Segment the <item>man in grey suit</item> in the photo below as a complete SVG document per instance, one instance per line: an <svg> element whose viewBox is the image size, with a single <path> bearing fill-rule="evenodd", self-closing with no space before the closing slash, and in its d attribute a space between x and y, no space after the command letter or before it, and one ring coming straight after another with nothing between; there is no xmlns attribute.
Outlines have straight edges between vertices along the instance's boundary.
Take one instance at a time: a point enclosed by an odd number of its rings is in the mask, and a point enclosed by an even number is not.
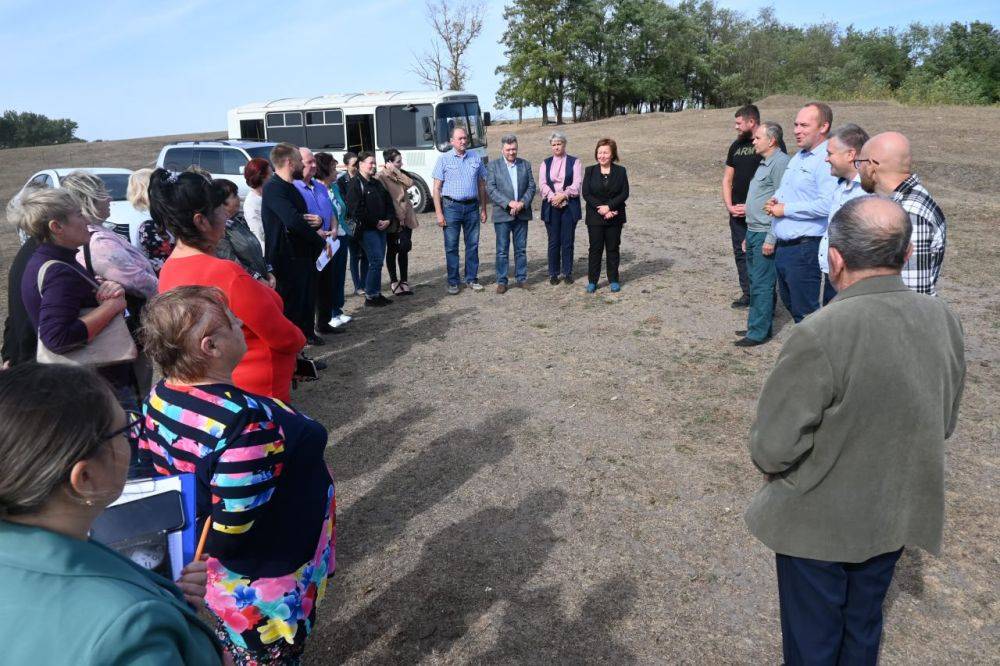
<svg viewBox="0 0 1000 666"><path fill-rule="evenodd" d="M775 552L785 664L876 664L882 630L882 604L903 546L918 546L936 555L940 551L944 508L944 442L954 431L965 375L963 334L958 318L939 299L907 289L900 272L913 250L909 217L898 204L884 197L866 196L849 201L834 215L829 228L829 277L839 293L829 305L807 317L793 329L761 393L750 437L751 457L767 481L753 499L744 517L752 534Z"/></svg>
<svg viewBox="0 0 1000 666"><path fill-rule="evenodd" d="M492 218L496 236L497 293L502 294L507 291L509 264L509 252L511 235L513 239L515 261L515 276L517 287L525 288L527 279L527 264L526 247L529 221L532 217L531 204L536 192L536 185L530 164L524 159L517 157L518 147L516 135L507 133L501 137L501 151L503 159L490 161L487 166L486 189L493 206Z"/></svg>

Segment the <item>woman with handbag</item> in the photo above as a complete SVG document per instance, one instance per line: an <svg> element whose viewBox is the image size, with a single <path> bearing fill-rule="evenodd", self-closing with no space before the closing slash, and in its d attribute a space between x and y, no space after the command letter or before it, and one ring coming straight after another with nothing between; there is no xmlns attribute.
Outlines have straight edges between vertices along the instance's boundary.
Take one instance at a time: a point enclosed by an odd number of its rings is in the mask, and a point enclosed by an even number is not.
<svg viewBox="0 0 1000 666"><path fill-rule="evenodd" d="M390 279L392 294L397 295L413 295L413 291L408 284L408 254L412 248L412 231L418 227L415 210L410 200L408 191L413 185L413 181L402 169L402 157L399 150L392 148L383 152L384 164L376 177L385 187L392 199L397 219L392 222L387 230L387 241L386 264ZM397 277L397 262L399 271Z"/></svg>
<svg viewBox="0 0 1000 666"><path fill-rule="evenodd" d="M235 315L241 320L248 351L233 372L234 383L246 391L280 399L288 403L297 356L305 344L305 337L299 328L284 316L282 298L275 290L254 279L237 263L214 257L216 247L225 234L227 191L198 175L191 173L178 173L157 169L152 175L150 185L150 204L153 215L162 221L177 240L177 246L160 271L160 293L180 286L193 285L216 286L224 292Z"/></svg>
<svg viewBox="0 0 1000 666"><path fill-rule="evenodd" d="M337 237L340 241L339 247L320 275L320 281L317 297L317 321L321 323L320 332L330 333L350 322L352 318L344 313L346 277L350 243L353 239L353 224L347 221L347 207L337 182L337 161L330 153L320 152L315 154L316 166L315 178L327 188L333 211L332 225L336 225Z"/></svg>
<svg viewBox="0 0 1000 666"><path fill-rule="evenodd" d="M247 350L241 323L227 307L225 295L215 287L187 286L161 294L149 303L143 336L147 349L164 376L145 403L140 446L152 454L156 470L163 475L195 472L197 517L210 522L206 544L208 578L205 602L215 619L216 633L237 664L298 664L335 567L335 498L333 481L323 457L328 441L326 428L280 401L243 391L233 377Z"/></svg>
<svg viewBox="0 0 1000 666"><path fill-rule="evenodd" d="M131 362L136 358L136 348L123 317L126 305L124 288L119 283L108 280L98 284L93 275L76 262L77 250L90 240L88 221L71 195L63 189L42 189L29 192L8 206L7 218L38 243L38 247L26 265L21 283L21 294L27 315L38 336L37 361L44 363L62 363L91 366L110 383L123 409L134 411L139 407L135 389Z"/></svg>
<svg viewBox="0 0 1000 666"><path fill-rule="evenodd" d="M351 180L348 187L347 200L350 216L359 223L357 230L368 261L368 270L365 280L365 307L381 307L392 304L392 300L387 298L381 294L381 271L386 248L386 231L390 226L395 217L395 210L389 193L375 176L376 166L374 153L366 151L359 155L358 176Z"/></svg>

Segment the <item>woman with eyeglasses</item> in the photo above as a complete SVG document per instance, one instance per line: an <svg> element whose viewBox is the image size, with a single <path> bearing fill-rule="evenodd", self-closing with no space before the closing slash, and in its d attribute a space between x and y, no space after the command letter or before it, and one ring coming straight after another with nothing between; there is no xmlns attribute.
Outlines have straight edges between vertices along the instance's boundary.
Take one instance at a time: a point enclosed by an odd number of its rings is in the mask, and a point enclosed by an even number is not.
<svg viewBox="0 0 1000 666"><path fill-rule="evenodd" d="M206 604L215 618L216 633L237 664L275 664L298 663L335 566L335 506L333 482L323 457L328 439L326 429L281 401L245 392L234 383L234 372L247 350L241 321L228 309L225 295L215 287L185 286L159 295L149 303L142 338L164 378L152 391L144 407L145 420L139 446L151 453L157 472L167 475L188 472L196 474L198 519L211 521L206 548L208 574Z"/></svg>
<svg viewBox="0 0 1000 666"><path fill-rule="evenodd" d="M0 373L0 515L0 633L4 663L58 665L91 664L190 664L212 666L224 663L220 644L196 615L205 594L206 564L187 566L179 587L87 537L95 520L122 492L129 463L128 432L140 423L138 415L128 418L101 377L79 366L26 363Z"/></svg>

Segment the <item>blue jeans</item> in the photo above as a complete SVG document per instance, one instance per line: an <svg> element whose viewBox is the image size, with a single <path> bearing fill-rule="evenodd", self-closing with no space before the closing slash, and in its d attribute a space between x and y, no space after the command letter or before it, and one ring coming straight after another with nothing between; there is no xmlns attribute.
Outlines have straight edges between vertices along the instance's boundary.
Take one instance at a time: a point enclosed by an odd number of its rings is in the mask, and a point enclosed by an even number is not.
<svg viewBox="0 0 1000 666"><path fill-rule="evenodd" d="M882 606L901 550L882 554L860 563L844 563L809 559L777 554L776 562L784 661L785 665L876 666L883 624Z"/></svg>
<svg viewBox="0 0 1000 666"><path fill-rule="evenodd" d="M767 233L756 231L748 231L746 237L746 264L748 275L750 301L749 305L746 338L760 342L771 336L775 299L775 288L776 276L774 256L763 256L762 249Z"/></svg>
<svg viewBox="0 0 1000 666"><path fill-rule="evenodd" d="M477 280L479 264L478 250L480 231L480 215L478 202L466 204L443 200L443 212L445 219L444 238L448 284L456 286L460 283L459 268L459 235L463 233L465 242L465 282L471 283Z"/></svg>
<svg viewBox="0 0 1000 666"><path fill-rule="evenodd" d="M494 222L496 238L496 261L497 283L505 286L508 282L509 265L508 254L511 235L513 235L513 241L515 260L515 278L518 283L525 282L527 278L527 264L526 247L528 231L528 220L506 222Z"/></svg>
<svg viewBox="0 0 1000 666"><path fill-rule="evenodd" d="M349 258L348 262L355 291L359 289L363 289L368 269L367 261L360 240L355 236L350 236L348 242ZM363 233L358 228L357 234Z"/></svg>
<svg viewBox="0 0 1000 666"><path fill-rule="evenodd" d="M364 283L364 287L367 298L375 298L380 294L381 286L381 274L386 248L386 232L374 229L367 229L362 232L361 244L367 259L367 271Z"/></svg>
<svg viewBox="0 0 1000 666"><path fill-rule="evenodd" d="M572 277L573 271L575 232L578 220L573 220L573 214L568 207L551 209L551 221L544 222L547 232L548 264L548 272L550 277L556 277L560 275Z"/></svg>
<svg viewBox="0 0 1000 666"><path fill-rule="evenodd" d="M775 266L777 273L779 291L782 301L791 313L794 320L797 324L807 315L819 309L819 299L822 274L819 267L818 256L819 237L804 237L790 241L778 241L775 251Z"/></svg>

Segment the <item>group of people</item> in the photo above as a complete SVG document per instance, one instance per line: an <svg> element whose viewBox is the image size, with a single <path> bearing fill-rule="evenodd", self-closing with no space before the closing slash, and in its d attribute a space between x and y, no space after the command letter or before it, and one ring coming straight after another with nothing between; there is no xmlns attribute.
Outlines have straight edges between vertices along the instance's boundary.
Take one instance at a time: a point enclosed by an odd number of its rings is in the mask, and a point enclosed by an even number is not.
<svg viewBox="0 0 1000 666"><path fill-rule="evenodd" d="M621 280L619 271L621 230L626 221L626 204L629 194L627 171L620 165L617 144L613 139L603 138L597 142L594 155L596 163L584 169L579 159L566 153L567 137L562 131L553 132L549 138L552 154L539 165L537 183L530 163L518 156L518 138L510 133L501 136L500 158L484 163L477 153L468 151L468 133L458 126L450 132L452 149L438 160L433 173L433 195L438 225L443 229L449 294L458 294L462 282L475 292L484 290L478 279L480 225L485 224L491 210L496 240L496 292L506 294L510 280L510 251L513 244L515 286L527 288L527 242L529 222L533 217L532 204L536 193L541 195L540 215L546 229L549 282L553 285L574 283L575 230L585 208L589 240L587 293L597 292L602 260L606 260L607 276L611 292L621 291ZM464 273L460 272L459 237L464 237L465 254Z"/></svg>
<svg viewBox="0 0 1000 666"><path fill-rule="evenodd" d="M748 105L736 110L737 139L730 148L723 180L723 200L729 212L733 249L743 294L732 306L749 308L747 325L736 345L749 348L770 340L777 291L796 323L762 389L750 435L750 458L766 480L744 515L751 533L775 552L784 664L877 664L882 631L882 606L903 548L917 546L937 555L941 547L944 509L944 445L955 429L965 376L963 332L957 316L935 295L945 251L946 221L942 211L913 172L909 141L897 131L871 136L855 123L834 128L830 106L812 101L797 113L793 129L798 151L792 158L785 153L781 125L761 120L756 106Z"/></svg>
<svg viewBox="0 0 1000 666"><path fill-rule="evenodd" d="M749 104L735 111L737 139L730 145L723 177L722 196L728 212L733 250L742 295L731 304L735 308L749 307L747 328L737 331L737 346L752 347L771 340L776 290L796 323L829 302L838 292L829 278L827 229L833 217L846 202L872 192L892 198L909 214L913 229L914 252L902 270L903 280L913 290L933 295L943 262L946 240L946 218L913 171L909 141L899 132L884 132L873 137L853 122L834 128L832 108L821 102L810 102L799 111L794 122L794 139L799 150L792 158L786 153L781 124L771 121L761 122L758 107Z"/></svg>
<svg viewBox="0 0 1000 666"><path fill-rule="evenodd" d="M291 406L291 386L306 345L351 321L343 312L348 264L368 307L392 303L381 291L384 261L394 296L410 293L407 256L417 224L399 151L386 151L380 172L371 153L345 156L346 173L338 176L334 157L279 143L268 160L252 160L243 172L251 191L241 213L235 186L194 171L139 170L128 185L132 205L150 212L137 248L103 226L111 201L99 178L79 171L64 178L60 189L31 189L8 205L7 216L28 237L11 266L0 389L0 582L5 591L8 658L14 662L75 663L295 663L301 655L336 564L336 503L333 476L325 463L326 429ZM855 124L832 129L832 111L823 103L810 103L796 115L796 156L785 154L781 125L761 121L753 105L736 111L738 139L730 150L723 188L744 295L732 305L750 307L742 347L769 340L777 290L796 322L762 391L750 436L751 458L766 480L745 514L751 532L776 553L784 663L876 663L882 627L881 605L904 546L940 549L944 507L944 441L955 429L965 373L961 324L935 293L945 247L945 217L912 171L909 144L900 133L871 136ZM550 136L551 155L535 171L519 155L516 135L503 135L501 157L484 166L458 127L434 174L434 200L444 233L449 293L458 293L460 281L478 292L478 235L491 207L497 240L497 292L508 289L512 239L515 285L527 282L526 240L533 198L540 190L551 283L573 283L573 235L585 207L590 243L587 292L595 291L605 255L610 288L619 290L618 253L629 183L613 139L598 141L594 164L584 169L559 131ZM203 560L187 563L178 582L167 581L88 538L92 524L132 477L194 473L198 527L208 533ZM73 613L56 642L45 633L51 616ZM460 274L458 242L465 235L465 275Z"/></svg>

